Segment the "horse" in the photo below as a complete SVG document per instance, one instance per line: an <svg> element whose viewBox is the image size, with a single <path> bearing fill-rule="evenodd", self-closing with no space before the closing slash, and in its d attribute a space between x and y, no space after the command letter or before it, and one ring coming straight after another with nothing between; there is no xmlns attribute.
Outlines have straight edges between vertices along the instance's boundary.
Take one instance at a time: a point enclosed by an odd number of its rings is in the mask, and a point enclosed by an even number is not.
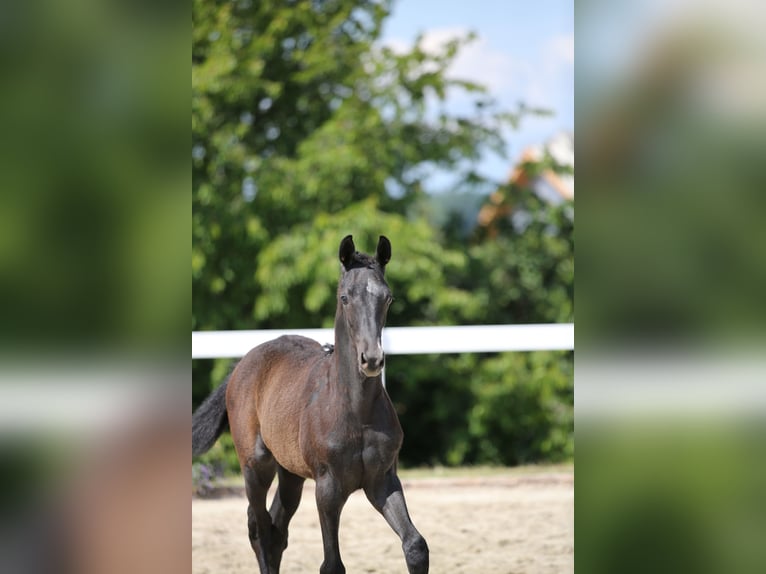
<svg viewBox="0 0 766 574"><path fill-rule="evenodd" d="M426 574L429 568L429 548L410 518L397 469L398 456L403 440L403 430L381 379L385 358L380 337L393 296L383 276L391 255L391 242L381 234L375 256L357 252L351 234L342 239L337 253L342 267L335 301L334 346L325 346L302 336L283 336L255 347L235 366L228 379L207 397L194 414L192 424L193 455L205 453L229 426L246 485L249 539L262 574L277 574L288 539L288 525L299 505L305 479L313 479L323 542L324 559L319 574L345 574L340 552L338 534L341 511L350 493L363 488L367 498L400 538L409 574ZM269 509L265 509L267 492L276 474L279 482Z"/></svg>

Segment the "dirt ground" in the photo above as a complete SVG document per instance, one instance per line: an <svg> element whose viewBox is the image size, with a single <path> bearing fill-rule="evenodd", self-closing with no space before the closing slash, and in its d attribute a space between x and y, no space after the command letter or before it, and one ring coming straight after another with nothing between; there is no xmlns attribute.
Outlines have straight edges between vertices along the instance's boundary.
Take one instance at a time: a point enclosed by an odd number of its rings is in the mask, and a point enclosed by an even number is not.
<svg viewBox="0 0 766 574"><path fill-rule="evenodd" d="M567 573L574 571L574 478L571 469L553 472L505 473L484 477L454 478L413 478L402 480L412 520L429 543L431 573L498 574L524 574ZM257 565L248 541L246 521L247 498L240 494L217 499L194 499L192 503L192 558L194 574L233 574L257 572ZM341 554L348 573L407 573L399 540L380 515L373 509L361 491L352 494L343 511L340 532ZM284 555L281 571L285 573L317 573L322 560L322 543L314 496L314 482L307 481L300 507L290 526L289 546Z"/></svg>

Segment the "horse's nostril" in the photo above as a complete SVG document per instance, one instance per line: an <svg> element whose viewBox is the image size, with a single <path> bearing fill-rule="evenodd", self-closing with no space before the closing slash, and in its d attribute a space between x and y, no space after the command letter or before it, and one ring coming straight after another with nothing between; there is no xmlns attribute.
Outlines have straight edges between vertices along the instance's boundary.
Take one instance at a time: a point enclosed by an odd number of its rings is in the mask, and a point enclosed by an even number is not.
<svg viewBox="0 0 766 574"><path fill-rule="evenodd" d="M366 364L367 362L367 358L366 356L362 351L361 356L361 360L362 364Z"/></svg>

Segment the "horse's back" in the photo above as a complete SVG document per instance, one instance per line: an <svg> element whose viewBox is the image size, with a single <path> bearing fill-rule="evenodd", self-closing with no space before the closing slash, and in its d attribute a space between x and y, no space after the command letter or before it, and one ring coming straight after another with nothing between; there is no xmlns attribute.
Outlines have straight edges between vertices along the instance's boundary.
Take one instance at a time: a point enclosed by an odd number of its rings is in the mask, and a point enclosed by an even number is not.
<svg viewBox="0 0 766 574"><path fill-rule="evenodd" d="M248 361L273 360L278 360L281 358L293 362L307 361L321 357L324 353L324 349L317 341L303 336L295 335L282 335L282 336L264 343L252 349L243 359Z"/></svg>
<svg viewBox="0 0 766 574"><path fill-rule="evenodd" d="M321 345L312 339L295 335L284 335L257 346L247 353L240 362L233 373L241 384L252 387L258 396L268 392L273 388L278 389L286 385L293 386L300 382L326 353Z"/></svg>

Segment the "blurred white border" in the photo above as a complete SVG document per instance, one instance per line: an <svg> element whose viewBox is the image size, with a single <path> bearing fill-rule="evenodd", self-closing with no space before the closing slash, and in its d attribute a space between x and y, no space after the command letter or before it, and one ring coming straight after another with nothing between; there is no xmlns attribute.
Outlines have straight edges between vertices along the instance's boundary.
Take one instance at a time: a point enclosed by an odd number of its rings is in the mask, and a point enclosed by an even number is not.
<svg viewBox="0 0 766 574"><path fill-rule="evenodd" d="M576 422L593 418L608 418L630 416L715 416L766 415L766 357L745 353L722 355L718 353L707 355L701 352L677 353L648 352L594 357L578 356L575 367L575 406Z"/></svg>

